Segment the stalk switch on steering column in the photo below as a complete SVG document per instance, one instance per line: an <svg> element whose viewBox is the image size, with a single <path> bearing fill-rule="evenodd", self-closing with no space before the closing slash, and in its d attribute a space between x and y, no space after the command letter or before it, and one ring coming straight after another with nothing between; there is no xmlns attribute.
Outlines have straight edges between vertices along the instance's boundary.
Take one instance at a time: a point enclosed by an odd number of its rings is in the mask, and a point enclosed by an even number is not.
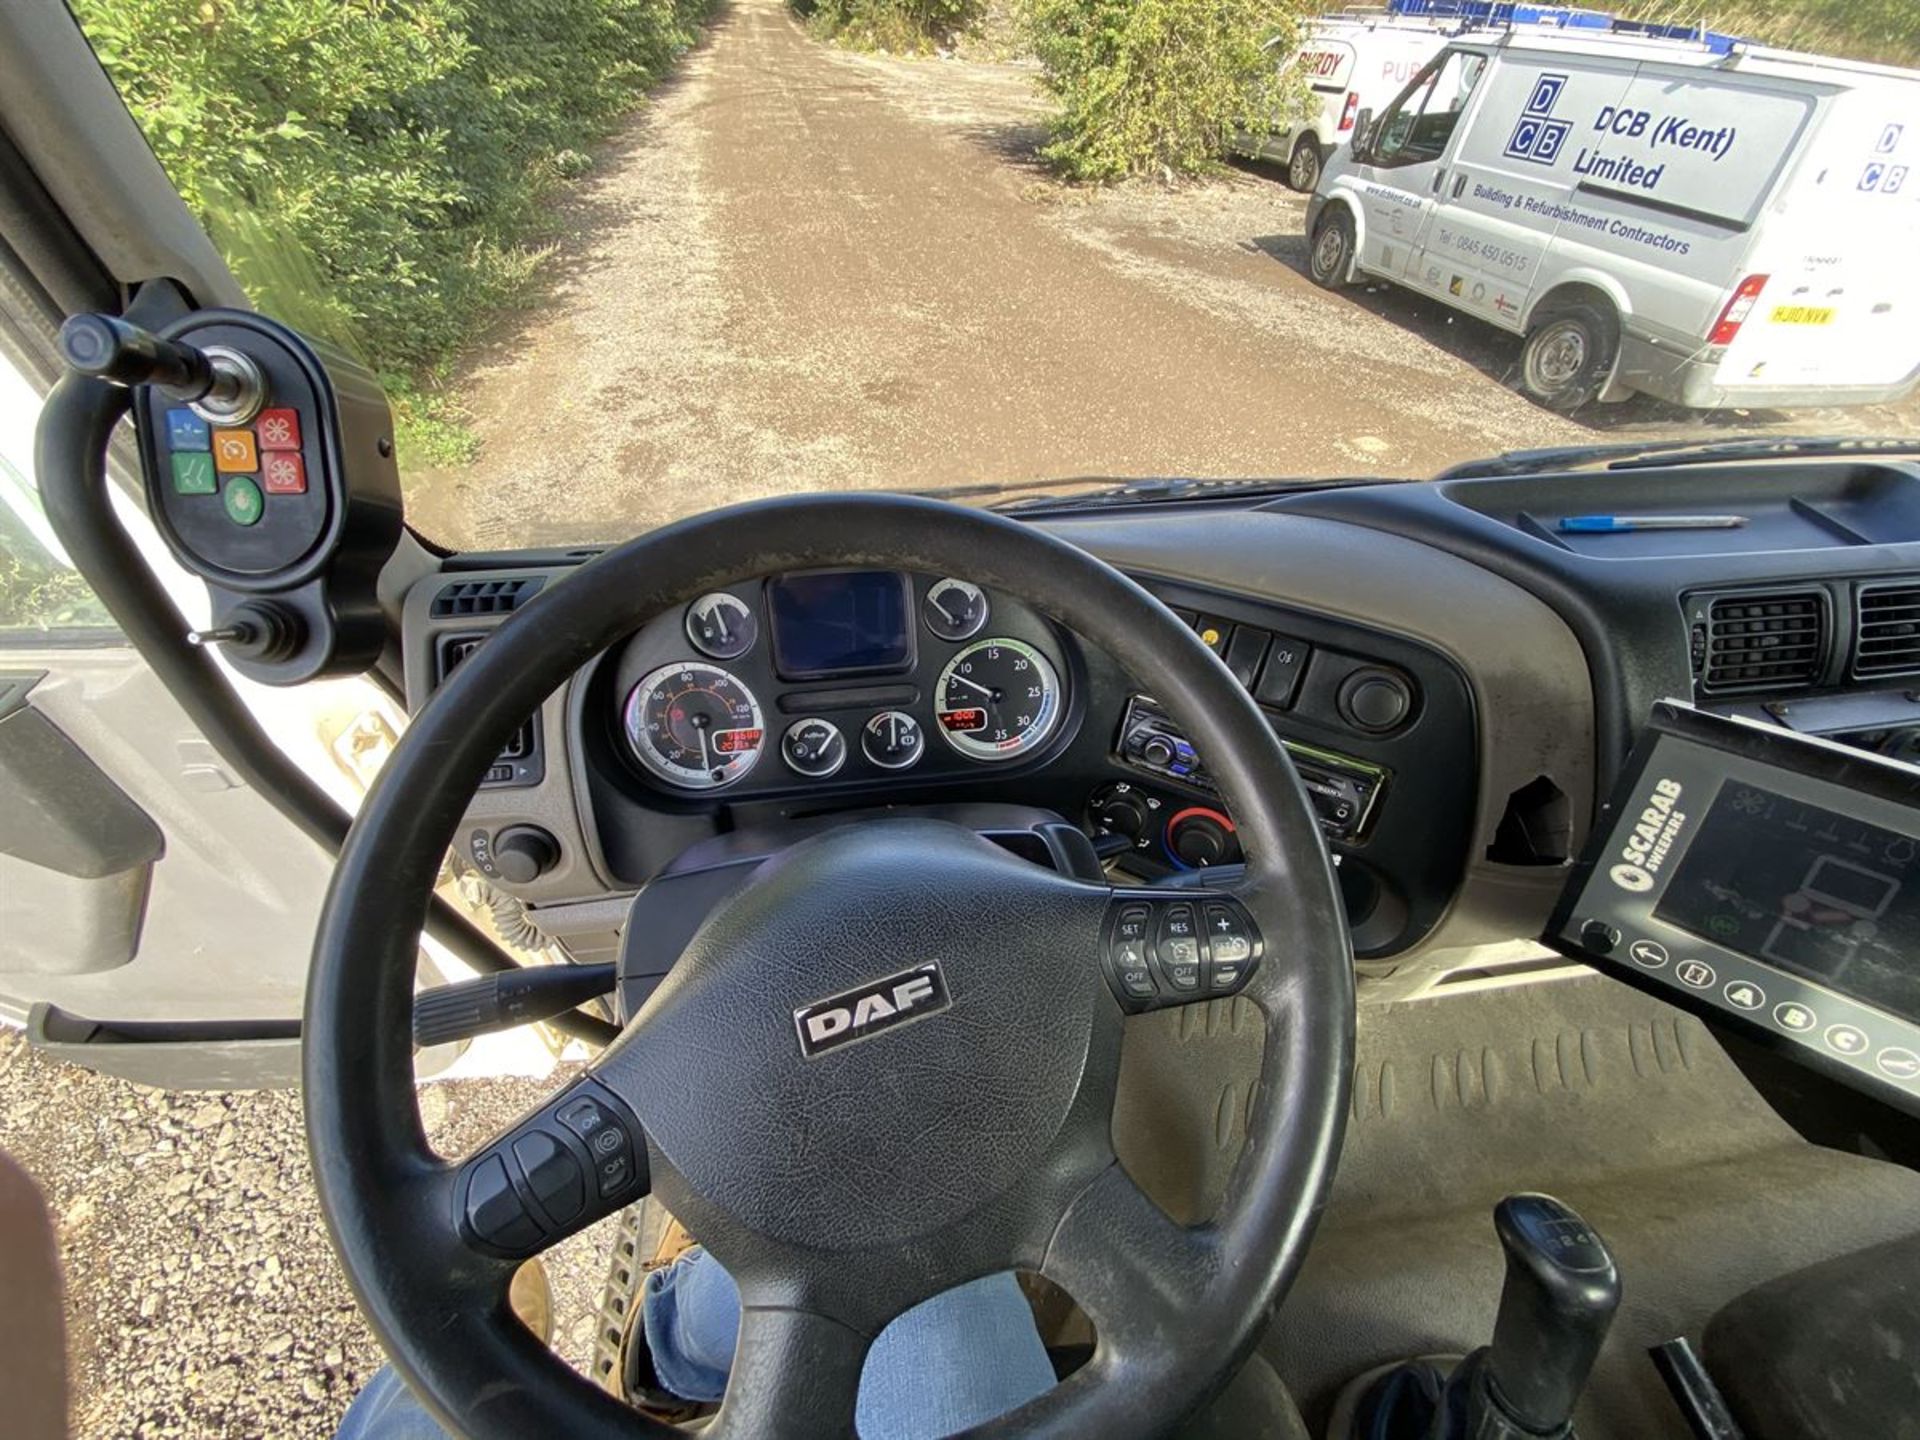
<svg viewBox="0 0 1920 1440"><path fill-rule="evenodd" d="M99 314L77 314L64 321L57 340L64 361L78 373L126 387L153 385L171 398L188 403L202 418L219 425L243 425L258 413L265 399L265 383L259 367L244 353L225 346L198 347L163 338L116 317Z"/></svg>

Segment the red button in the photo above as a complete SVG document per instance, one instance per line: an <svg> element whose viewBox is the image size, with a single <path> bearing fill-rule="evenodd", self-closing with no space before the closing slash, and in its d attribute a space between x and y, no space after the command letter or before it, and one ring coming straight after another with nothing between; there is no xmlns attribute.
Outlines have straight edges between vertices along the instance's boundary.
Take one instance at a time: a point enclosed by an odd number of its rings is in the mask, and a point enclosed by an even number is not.
<svg viewBox="0 0 1920 1440"><path fill-rule="evenodd" d="M298 410L290 408L263 409L258 415L255 426L260 449L270 451L294 451L299 449L301 444Z"/></svg>
<svg viewBox="0 0 1920 1440"><path fill-rule="evenodd" d="M304 494L307 487L302 458L296 453L269 452L261 456L263 490L270 494Z"/></svg>

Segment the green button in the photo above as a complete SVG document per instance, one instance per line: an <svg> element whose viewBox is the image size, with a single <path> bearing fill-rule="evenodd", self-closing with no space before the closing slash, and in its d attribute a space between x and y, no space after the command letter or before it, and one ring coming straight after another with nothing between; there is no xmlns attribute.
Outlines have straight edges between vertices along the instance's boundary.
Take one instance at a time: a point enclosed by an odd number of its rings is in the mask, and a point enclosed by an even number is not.
<svg viewBox="0 0 1920 1440"><path fill-rule="evenodd" d="M170 455L174 491L179 494L214 495L218 489L212 455L207 452L176 452Z"/></svg>
<svg viewBox="0 0 1920 1440"><path fill-rule="evenodd" d="M234 523L248 527L258 522L263 512L263 498L260 489L250 477L236 476L228 480L222 498L227 515Z"/></svg>

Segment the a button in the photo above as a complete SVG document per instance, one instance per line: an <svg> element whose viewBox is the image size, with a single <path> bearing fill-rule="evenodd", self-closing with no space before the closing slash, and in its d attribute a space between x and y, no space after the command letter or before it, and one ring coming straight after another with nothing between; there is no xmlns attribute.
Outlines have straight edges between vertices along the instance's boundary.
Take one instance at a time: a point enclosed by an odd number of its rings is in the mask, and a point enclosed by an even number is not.
<svg viewBox="0 0 1920 1440"><path fill-rule="evenodd" d="M1765 992L1748 981L1728 981L1722 992L1728 1003L1739 1009L1747 1011L1757 1011L1766 1004Z"/></svg>
<svg viewBox="0 0 1920 1440"><path fill-rule="evenodd" d="M1336 700L1342 716L1357 728L1376 733L1388 731L1400 725L1411 711L1413 704L1412 690L1405 678L1396 672L1373 669L1357 671L1342 683Z"/></svg>
<svg viewBox="0 0 1920 1440"><path fill-rule="evenodd" d="M1150 912L1147 906L1129 906L1122 910L1116 923L1114 937L1116 943L1132 940L1144 941L1147 937L1147 929Z"/></svg>
<svg viewBox="0 0 1920 1440"><path fill-rule="evenodd" d="M1246 972L1246 967L1242 964L1223 964L1216 960L1211 967L1209 974L1209 990L1214 993L1224 993L1234 989L1240 984Z"/></svg>
<svg viewBox="0 0 1920 1440"><path fill-rule="evenodd" d="M1182 991L1198 991L1201 978L1201 952L1194 907L1187 904L1176 904L1167 907L1161 918L1156 948L1161 970L1170 986Z"/></svg>
<svg viewBox="0 0 1920 1440"><path fill-rule="evenodd" d="M1665 947L1656 941L1641 939L1633 942L1628 949L1629 956L1638 964L1646 968L1653 969L1663 967L1668 963L1669 955Z"/></svg>
<svg viewBox="0 0 1920 1440"><path fill-rule="evenodd" d="M1817 1021L1816 1014L1803 1005L1792 1002L1784 1002L1774 1008L1773 1017L1786 1030L1797 1033L1805 1033L1815 1028Z"/></svg>
<svg viewBox="0 0 1920 1440"><path fill-rule="evenodd" d="M244 476L233 476L227 483L222 495L223 506L230 520L239 525L250 526L260 521L264 507L261 491L251 478Z"/></svg>
<svg viewBox="0 0 1920 1440"><path fill-rule="evenodd" d="M1190 629L1194 628L1199 618L1198 613L1192 610L1179 607L1169 607L1170 611L1180 623Z"/></svg>
<svg viewBox="0 0 1920 1440"><path fill-rule="evenodd" d="M1204 642L1218 654L1224 656L1228 647L1233 627L1231 622L1220 617L1202 614L1194 621L1194 628Z"/></svg>
<svg viewBox="0 0 1920 1440"><path fill-rule="evenodd" d="M1705 990L1713 988L1717 977L1713 967L1697 960L1688 960L1680 964L1675 971L1676 977L1684 984L1693 988Z"/></svg>
<svg viewBox="0 0 1920 1440"><path fill-rule="evenodd" d="M556 1224L564 1225L579 1215L585 1207L584 1178L578 1160L556 1139L538 1130L513 1141L513 1151L537 1200Z"/></svg>
<svg viewBox="0 0 1920 1440"><path fill-rule="evenodd" d="M1238 915L1226 905L1212 904L1205 907L1205 919L1210 957L1216 969L1223 964L1238 965L1252 957L1252 941Z"/></svg>
<svg viewBox="0 0 1920 1440"><path fill-rule="evenodd" d="M1829 1026L1825 1033L1825 1041L1830 1048L1844 1055L1857 1055L1865 1051L1869 1044L1868 1037L1856 1027L1844 1024Z"/></svg>
<svg viewBox="0 0 1920 1440"><path fill-rule="evenodd" d="M263 488L269 494L302 494L306 492L307 484L302 457L293 453L269 452L262 456L261 477Z"/></svg>
<svg viewBox="0 0 1920 1440"><path fill-rule="evenodd" d="M1234 629L1225 656L1229 668L1242 686L1251 689L1267 651L1271 637L1267 631L1242 624Z"/></svg>
<svg viewBox="0 0 1920 1440"><path fill-rule="evenodd" d="M1882 1072L1894 1080L1911 1081L1920 1076L1920 1056L1909 1048L1893 1046L1884 1048L1878 1052L1875 1063Z"/></svg>
<svg viewBox="0 0 1920 1440"><path fill-rule="evenodd" d="M218 486L212 456L205 452L173 453L169 458L174 492L185 495L211 495L217 492Z"/></svg>
<svg viewBox="0 0 1920 1440"><path fill-rule="evenodd" d="M466 1215L469 1226L483 1239L503 1250L518 1251L531 1249L541 1241L542 1231L529 1214L509 1178L504 1159L493 1154L480 1162L472 1170L467 1192Z"/></svg>
<svg viewBox="0 0 1920 1440"><path fill-rule="evenodd" d="M1113 959L1115 967L1123 971L1145 967L1147 959L1147 941L1143 940L1119 940L1114 944Z"/></svg>
<svg viewBox="0 0 1920 1440"><path fill-rule="evenodd" d="M254 434L249 430L223 429L212 432L212 451L217 470L227 473L251 473L258 469L258 457Z"/></svg>
<svg viewBox="0 0 1920 1440"><path fill-rule="evenodd" d="M1617 946L1621 938L1621 931L1601 919L1589 919L1581 928L1580 941L1589 951L1599 954L1610 954Z"/></svg>
<svg viewBox="0 0 1920 1440"><path fill-rule="evenodd" d="M1289 708L1293 703L1311 652L1311 646L1305 642L1282 635L1274 634L1255 691L1259 703L1276 708Z"/></svg>
<svg viewBox="0 0 1920 1440"><path fill-rule="evenodd" d="M166 410L166 420L169 449L173 451L208 451L210 447L210 429L208 422L191 410L183 407Z"/></svg>
<svg viewBox="0 0 1920 1440"><path fill-rule="evenodd" d="M261 410L254 423L260 449L268 451L294 451L300 448L301 440L298 410L290 408L270 408Z"/></svg>
<svg viewBox="0 0 1920 1440"><path fill-rule="evenodd" d="M1121 987L1129 997L1140 999L1152 999L1156 993L1152 976L1148 970L1142 968L1123 970L1120 974Z"/></svg>
<svg viewBox="0 0 1920 1440"><path fill-rule="evenodd" d="M604 1198L616 1193L627 1185L633 1174L631 1154L623 1149L620 1153L604 1157L596 1157L596 1170L597 1186L600 1196Z"/></svg>
<svg viewBox="0 0 1920 1440"><path fill-rule="evenodd" d="M594 1136L615 1124L602 1106L591 1097L583 1097L569 1102L558 1110L556 1117L560 1123L583 1141L591 1145Z"/></svg>

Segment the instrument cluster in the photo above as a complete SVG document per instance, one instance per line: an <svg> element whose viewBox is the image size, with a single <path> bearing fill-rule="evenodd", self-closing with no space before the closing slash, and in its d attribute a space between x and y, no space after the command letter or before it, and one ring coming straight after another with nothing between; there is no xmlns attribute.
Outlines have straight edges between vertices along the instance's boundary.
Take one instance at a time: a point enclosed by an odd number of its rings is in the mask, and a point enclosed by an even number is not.
<svg viewBox="0 0 1920 1440"><path fill-rule="evenodd" d="M1049 751L1068 730L1070 660L1063 635L1029 609L958 577L927 577L892 571L832 570L782 574L701 596L676 615L658 617L633 638L618 658L615 692L625 750L649 782L675 793L706 794L746 784L755 791L833 779L882 781L921 769L948 774L1006 764Z"/></svg>

